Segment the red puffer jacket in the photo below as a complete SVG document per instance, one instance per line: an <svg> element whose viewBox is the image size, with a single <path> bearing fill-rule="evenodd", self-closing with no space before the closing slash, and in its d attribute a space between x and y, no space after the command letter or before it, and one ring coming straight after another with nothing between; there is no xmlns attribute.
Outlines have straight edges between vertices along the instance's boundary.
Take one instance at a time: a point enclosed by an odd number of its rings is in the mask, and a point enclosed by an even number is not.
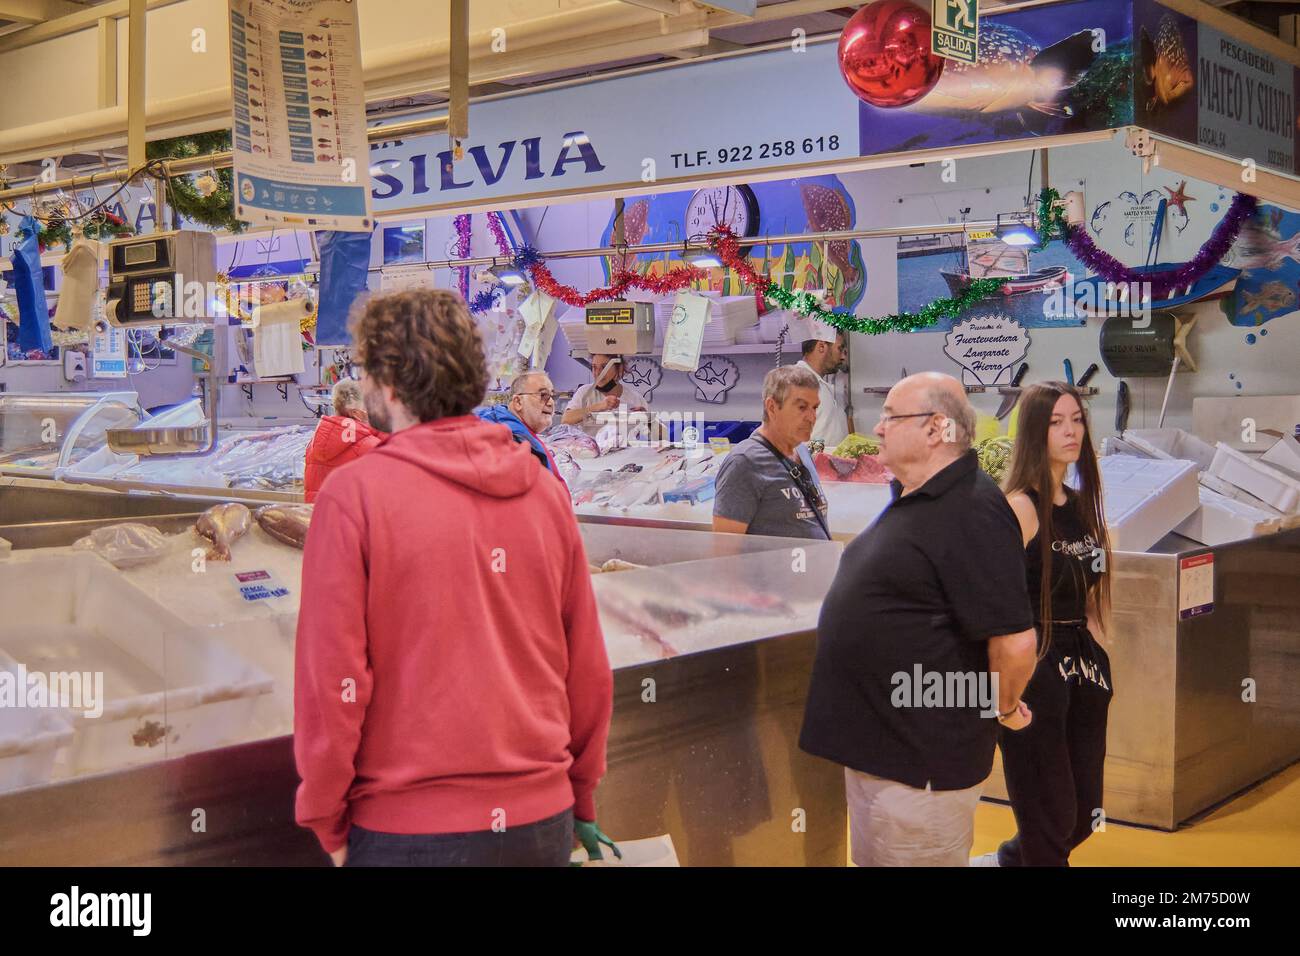
<svg viewBox="0 0 1300 956"><path fill-rule="evenodd" d="M305 454L305 498L307 502L314 502L327 475L338 468L360 457L379 445L388 435L362 422L342 416L326 416L321 419Z"/></svg>

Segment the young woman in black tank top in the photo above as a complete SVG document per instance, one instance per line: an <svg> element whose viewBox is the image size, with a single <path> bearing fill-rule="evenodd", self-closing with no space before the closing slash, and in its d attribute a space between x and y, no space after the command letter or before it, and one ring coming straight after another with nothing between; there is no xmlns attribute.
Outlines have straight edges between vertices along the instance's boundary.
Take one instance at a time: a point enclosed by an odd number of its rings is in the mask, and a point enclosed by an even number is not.
<svg viewBox="0 0 1300 956"><path fill-rule="evenodd" d="M1026 866L1066 866L1071 852L1105 821L1102 799L1107 715L1113 687L1108 657L1094 635L1103 633L1109 613L1109 544L1102 507L1099 473L1082 398L1074 387L1059 381L1032 385L1021 395L1015 449L1004 487L1021 526L1026 548L1027 577L1039 635L1039 662L1022 698L1033 715L1029 725L1019 730L1002 729L1000 739L1004 772L1018 832L995 852L972 861L975 865ZM1064 484L1070 464L1078 472L1078 492Z"/></svg>

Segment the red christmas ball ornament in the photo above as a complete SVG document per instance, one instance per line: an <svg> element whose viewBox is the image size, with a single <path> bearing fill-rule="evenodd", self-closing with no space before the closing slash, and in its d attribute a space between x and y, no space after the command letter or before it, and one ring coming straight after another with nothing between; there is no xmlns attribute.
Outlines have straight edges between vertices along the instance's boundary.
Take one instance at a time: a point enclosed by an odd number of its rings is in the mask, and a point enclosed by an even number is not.
<svg viewBox="0 0 1300 956"><path fill-rule="evenodd" d="M933 88L942 75L944 60L931 52L931 17L929 12L906 0L876 0L856 12L843 28L838 47L839 66L846 82L859 98L875 107L898 108L917 102Z"/></svg>

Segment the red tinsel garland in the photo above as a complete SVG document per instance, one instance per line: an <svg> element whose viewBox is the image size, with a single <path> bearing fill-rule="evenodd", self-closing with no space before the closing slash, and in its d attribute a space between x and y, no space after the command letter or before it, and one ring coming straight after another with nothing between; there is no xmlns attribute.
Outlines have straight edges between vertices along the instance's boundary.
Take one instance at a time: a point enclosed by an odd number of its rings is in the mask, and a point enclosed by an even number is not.
<svg viewBox="0 0 1300 956"><path fill-rule="evenodd" d="M531 268L531 278L536 289L573 307L583 307L593 302L619 298L629 289L633 288L657 294L665 294L685 289L693 282L705 278L705 272L691 266L680 267L660 276L644 276L630 270L620 270L614 273L612 283L608 286L595 289L583 294L572 287L559 283L544 263L539 262Z"/></svg>

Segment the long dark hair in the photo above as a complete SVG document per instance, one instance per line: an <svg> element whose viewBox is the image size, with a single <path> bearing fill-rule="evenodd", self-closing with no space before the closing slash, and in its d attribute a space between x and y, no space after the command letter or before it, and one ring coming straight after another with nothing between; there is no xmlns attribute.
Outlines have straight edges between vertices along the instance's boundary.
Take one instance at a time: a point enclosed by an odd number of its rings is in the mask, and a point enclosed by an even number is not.
<svg viewBox="0 0 1300 956"><path fill-rule="evenodd" d="M1084 432L1076 465L1080 486L1075 501L1081 524L1104 554L1103 572L1088 591L1088 597L1094 601L1100 614L1102 629L1108 629L1111 605L1110 574L1111 551L1104 515L1099 471L1087 410L1079 391L1065 382L1052 381L1031 385L1024 390L1019 402L1016 438L1010 467L1002 485L1007 494L1032 492L1036 499L1042 572L1039 587L1040 615L1043 635L1039 657L1045 654L1051 638L1052 542L1052 514L1055 491L1048 452L1048 432L1055 405L1062 396L1071 395L1082 413Z"/></svg>

